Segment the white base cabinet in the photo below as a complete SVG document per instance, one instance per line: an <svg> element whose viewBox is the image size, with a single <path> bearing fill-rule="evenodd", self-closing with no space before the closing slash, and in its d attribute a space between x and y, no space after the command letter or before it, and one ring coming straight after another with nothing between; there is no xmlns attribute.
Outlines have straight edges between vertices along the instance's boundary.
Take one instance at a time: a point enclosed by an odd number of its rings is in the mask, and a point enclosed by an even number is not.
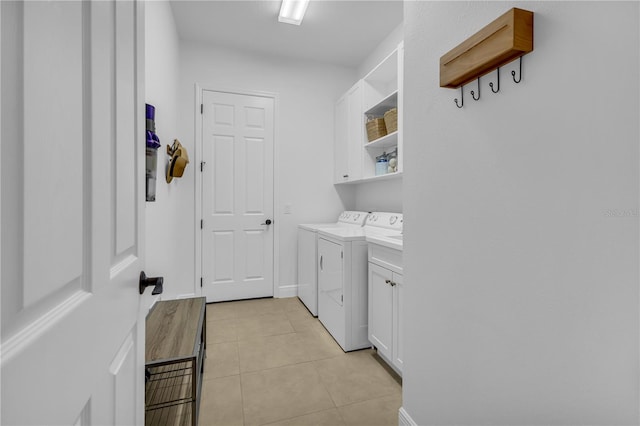
<svg viewBox="0 0 640 426"><path fill-rule="evenodd" d="M400 251L380 246L369 242L369 275L368 282L369 288L368 306L369 340L376 348L379 355L401 375L403 366L403 317L402 313L403 303L402 255Z"/></svg>

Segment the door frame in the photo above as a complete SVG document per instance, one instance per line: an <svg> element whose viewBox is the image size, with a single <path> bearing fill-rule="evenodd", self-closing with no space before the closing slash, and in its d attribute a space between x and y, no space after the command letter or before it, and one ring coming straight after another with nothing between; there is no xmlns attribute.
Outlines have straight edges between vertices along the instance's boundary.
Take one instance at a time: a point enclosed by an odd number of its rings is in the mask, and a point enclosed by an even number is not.
<svg viewBox="0 0 640 426"><path fill-rule="evenodd" d="M278 151L276 142L279 138L279 97L277 93L261 91L252 91L240 89L203 87L195 82L194 87L194 100L195 162L196 173L194 199L194 228L195 240L194 244L195 254L194 264L195 294L202 296L201 278L203 274L202 269L202 230L199 225L202 218L202 176L199 170L203 155L202 119L201 106L203 102L203 91L209 91L241 95L265 97L273 99L274 110L273 153L273 228L273 298L280 298L279 283L279 257L280 239L278 229L280 219L277 210L280 198L280 185L276 175L279 165Z"/></svg>

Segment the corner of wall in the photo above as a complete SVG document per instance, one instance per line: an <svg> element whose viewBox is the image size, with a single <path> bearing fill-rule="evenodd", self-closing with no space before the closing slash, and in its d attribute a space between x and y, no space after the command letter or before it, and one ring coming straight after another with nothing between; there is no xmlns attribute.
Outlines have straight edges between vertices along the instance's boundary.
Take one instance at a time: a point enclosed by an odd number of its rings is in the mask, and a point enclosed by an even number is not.
<svg viewBox="0 0 640 426"><path fill-rule="evenodd" d="M191 186L194 164L190 162L182 179L175 179L168 185L165 180L165 169L168 159L165 149L165 145L171 145L174 139L182 139L178 132L177 120L178 112L177 104L179 61L179 39L170 3L165 1L147 2L145 10L145 100L156 107L156 132L162 144L158 151L156 190L156 202L146 202L145 208L146 270L151 275L165 276L164 299L178 298L188 294L195 294L196 290L193 266L193 226L194 221L192 204L193 190Z"/></svg>

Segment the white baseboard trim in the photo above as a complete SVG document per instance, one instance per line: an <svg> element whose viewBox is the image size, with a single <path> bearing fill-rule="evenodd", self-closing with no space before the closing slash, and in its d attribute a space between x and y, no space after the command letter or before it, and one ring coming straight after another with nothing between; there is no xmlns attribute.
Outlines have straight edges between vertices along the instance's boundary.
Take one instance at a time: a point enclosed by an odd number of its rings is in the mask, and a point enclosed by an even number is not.
<svg viewBox="0 0 640 426"><path fill-rule="evenodd" d="M405 410L403 406L399 410L399 426L418 426L418 425Z"/></svg>
<svg viewBox="0 0 640 426"><path fill-rule="evenodd" d="M280 286L278 289L278 298L296 297L297 296L298 286L296 285L288 285L284 286Z"/></svg>
<svg viewBox="0 0 640 426"><path fill-rule="evenodd" d="M195 293L190 293L186 294L180 294L176 296L176 299L180 299L191 298L196 297Z"/></svg>

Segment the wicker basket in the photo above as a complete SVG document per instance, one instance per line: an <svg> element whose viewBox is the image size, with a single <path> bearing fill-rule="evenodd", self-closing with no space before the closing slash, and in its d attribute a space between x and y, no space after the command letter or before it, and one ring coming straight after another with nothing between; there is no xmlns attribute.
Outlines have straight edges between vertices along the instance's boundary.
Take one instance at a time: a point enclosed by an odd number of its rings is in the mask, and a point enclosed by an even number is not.
<svg viewBox="0 0 640 426"><path fill-rule="evenodd" d="M391 133L397 131L397 108L393 108L384 113L384 120L386 128L388 133Z"/></svg>
<svg viewBox="0 0 640 426"><path fill-rule="evenodd" d="M379 138L386 135L387 133L385 122L383 118L369 118L366 123L367 135L369 143L370 142Z"/></svg>

